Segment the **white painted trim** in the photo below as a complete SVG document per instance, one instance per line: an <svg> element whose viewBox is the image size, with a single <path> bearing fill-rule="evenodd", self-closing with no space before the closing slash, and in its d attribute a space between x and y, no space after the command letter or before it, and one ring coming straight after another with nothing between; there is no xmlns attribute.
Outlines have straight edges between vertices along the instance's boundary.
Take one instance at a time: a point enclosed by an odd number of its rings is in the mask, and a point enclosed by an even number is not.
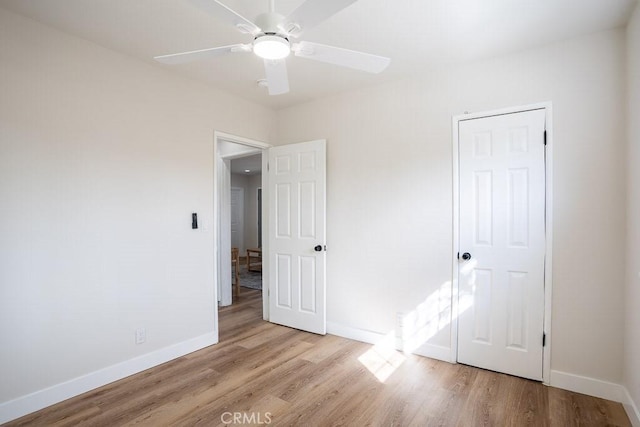
<svg viewBox="0 0 640 427"><path fill-rule="evenodd" d="M550 380L549 385L559 388L600 398L622 403L626 413L634 427L640 427L640 411L637 404L633 400L629 392L624 386L614 383L564 372L560 371L552 370L550 374Z"/></svg>
<svg viewBox="0 0 640 427"><path fill-rule="evenodd" d="M412 352L414 354L442 361L451 363L455 363L457 359L451 359L451 349L447 347L437 345L427 344L423 344L420 348Z"/></svg>
<svg viewBox="0 0 640 427"><path fill-rule="evenodd" d="M263 320L270 321L269 296L270 283L269 240L269 196L268 192L269 184L268 170L269 166L268 159L268 151L264 149L262 157L262 178L261 186L263 190L262 193L262 289L263 311Z"/></svg>
<svg viewBox="0 0 640 427"><path fill-rule="evenodd" d="M640 427L640 411L637 404L633 400L630 394L626 388L624 388L625 397L625 401L622 402L626 412L631 422L632 426L636 427Z"/></svg>
<svg viewBox="0 0 640 427"><path fill-rule="evenodd" d="M271 147L271 145L267 143L260 141L247 138L218 131L214 131L214 138L216 141L223 140L243 145L252 147L263 150Z"/></svg>
<svg viewBox="0 0 640 427"><path fill-rule="evenodd" d="M627 398L627 394L625 388L618 384L592 378L555 370L552 370L550 374L550 381L549 385L559 388L596 397L624 403Z"/></svg>
<svg viewBox="0 0 640 427"><path fill-rule="evenodd" d="M375 345L388 339L386 335L382 333L355 328L331 322L327 322L327 334L329 334L341 337L366 343ZM428 344L424 344L420 347L420 351L414 351L413 354L447 362L451 362L450 357L450 349L442 346Z"/></svg>
<svg viewBox="0 0 640 427"><path fill-rule="evenodd" d="M452 121L453 155L452 159L453 203L453 228L452 233L453 237L452 268L451 272L452 276L451 307L451 314L450 323L451 327L450 350L450 361L457 364L458 334L458 294L459 290L458 273L458 261L457 254L460 252L459 243L459 146L458 142L459 138L459 120L453 116Z"/></svg>
<svg viewBox="0 0 640 427"><path fill-rule="evenodd" d="M474 112L476 113L468 112L453 117L455 122L474 119L496 116L500 115L517 113L541 109L551 108L552 102L544 102L529 104L527 105L510 107L482 112Z"/></svg>
<svg viewBox="0 0 640 427"><path fill-rule="evenodd" d="M113 382L185 355L217 343L218 330L154 351L73 379L0 404L0 424L10 421L70 398Z"/></svg>
<svg viewBox="0 0 640 427"><path fill-rule="evenodd" d="M230 182L231 178L230 169L230 161L218 155L215 160L216 170L215 174L217 179L215 190L215 194L217 205L215 227L217 237L215 246L217 251L217 256L214 258L215 262L215 271L216 288L219 292L217 300L219 301L221 306L228 306L232 304L231 256L230 252L231 244L230 227L223 224L230 224ZM224 248L229 250L220 250Z"/></svg>
<svg viewBox="0 0 640 427"><path fill-rule="evenodd" d="M545 128L547 136L547 144L545 154L546 200L545 198L546 210L546 214L545 218L546 228L545 269L545 279L544 283L545 287L545 297L544 331L546 338L546 345L543 349L543 384L549 384L551 373L552 313L552 288L553 282L552 278L553 248L553 152L554 144L553 117L552 102L543 103L546 113L546 119Z"/></svg>
<svg viewBox="0 0 640 427"><path fill-rule="evenodd" d="M486 112L474 113L467 113L452 117L453 173L453 231L452 274L452 298L451 305L452 309L451 336L451 361L457 361L458 310L457 299L459 287L457 254L459 250L459 166L458 135L459 122L466 120L544 109L546 122L547 140L545 164L546 187L545 192L546 211L545 215L546 223L545 276L544 284L545 288L544 303L545 308L544 319L544 332L546 336L546 345L543 349L543 383L549 385L551 376L551 356L552 286L553 210L553 125L552 102L543 102L523 106L511 107Z"/></svg>
<svg viewBox="0 0 640 427"><path fill-rule="evenodd" d="M366 343L372 344L376 344L387 338L384 334L377 332L354 328L327 321L327 334L335 335L341 337Z"/></svg>

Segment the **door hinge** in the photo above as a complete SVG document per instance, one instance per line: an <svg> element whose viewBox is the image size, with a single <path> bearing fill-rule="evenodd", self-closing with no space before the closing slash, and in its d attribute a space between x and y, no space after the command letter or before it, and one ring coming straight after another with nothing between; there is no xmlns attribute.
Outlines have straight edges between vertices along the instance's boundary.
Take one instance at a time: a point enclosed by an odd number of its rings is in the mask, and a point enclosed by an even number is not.
<svg viewBox="0 0 640 427"><path fill-rule="evenodd" d="M547 143L547 132L545 129L544 134L544 144L546 147Z"/></svg>
<svg viewBox="0 0 640 427"><path fill-rule="evenodd" d="M546 333L543 333L542 342L542 346L545 347L546 345Z"/></svg>
<svg viewBox="0 0 640 427"><path fill-rule="evenodd" d="M457 259L460 259L460 254L458 251L457 255Z"/></svg>

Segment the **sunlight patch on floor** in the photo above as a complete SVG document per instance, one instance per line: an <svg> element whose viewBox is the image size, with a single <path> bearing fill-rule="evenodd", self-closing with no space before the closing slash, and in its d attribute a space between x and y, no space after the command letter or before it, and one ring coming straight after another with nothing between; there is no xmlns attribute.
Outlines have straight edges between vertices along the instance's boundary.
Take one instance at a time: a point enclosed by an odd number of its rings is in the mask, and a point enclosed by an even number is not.
<svg viewBox="0 0 640 427"><path fill-rule="evenodd" d="M390 332L383 339L361 355L358 360L383 384L407 358L399 351L395 349L395 332Z"/></svg>
<svg viewBox="0 0 640 427"><path fill-rule="evenodd" d="M381 383L385 382L406 359L405 354L412 353L428 342L439 332L448 327L463 313L472 308L474 302L472 293L462 292L458 295L452 294L453 290L450 280L442 284L424 300L408 313L398 313L398 323L395 331L389 332L383 339L361 355L358 359ZM474 263L470 263L460 274L473 274ZM457 301L457 309L452 306L453 301ZM472 275L471 283L475 282Z"/></svg>
<svg viewBox="0 0 640 427"><path fill-rule="evenodd" d="M461 315L473 306L473 296L466 293L454 294L451 282L447 281L443 283L414 309L400 317L396 332L397 340L397 348L401 348L406 353L411 353L425 344L439 332L448 327ZM461 271L462 275L471 273L475 265L475 260ZM457 309L452 305L453 301L457 301Z"/></svg>
<svg viewBox="0 0 640 427"><path fill-rule="evenodd" d="M427 342L437 334L441 330L450 325L451 321L451 282L445 282L440 286L413 310L402 317L401 324L398 331L400 336L403 350L408 353L412 352Z"/></svg>

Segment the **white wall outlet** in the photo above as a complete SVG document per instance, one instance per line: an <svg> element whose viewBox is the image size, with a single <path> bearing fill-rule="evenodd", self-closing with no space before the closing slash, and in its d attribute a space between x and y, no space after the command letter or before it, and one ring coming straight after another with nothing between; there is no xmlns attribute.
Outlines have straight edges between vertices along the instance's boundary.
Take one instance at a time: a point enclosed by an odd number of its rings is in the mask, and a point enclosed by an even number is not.
<svg viewBox="0 0 640 427"><path fill-rule="evenodd" d="M400 312L397 312L396 315L396 328L402 330L404 326L404 313Z"/></svg>
<svg viewBox="0 0 640 427"><path fill-rule="evenodd" d="M404 345L404 313L400 312L396 312L396 321L395 336L396 340L395 345L397 350L403 351Z"/></svg>
<svg viewBox="0 0 640 427"><path fill-rule="evenodd" d="M146 329L144 328L140 328L135 330L135 340L136 344L141 344L145 342L146 340Z"/></svg>

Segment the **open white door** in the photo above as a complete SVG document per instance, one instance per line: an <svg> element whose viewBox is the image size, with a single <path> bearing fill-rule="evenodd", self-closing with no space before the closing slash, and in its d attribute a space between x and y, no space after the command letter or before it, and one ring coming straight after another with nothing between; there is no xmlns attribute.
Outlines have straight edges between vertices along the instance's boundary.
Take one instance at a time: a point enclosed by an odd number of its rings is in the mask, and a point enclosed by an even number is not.
<svg viewBox="0 0 640 427"><path fill-rule="evenodd" d="M541 381L543 369L543 348L545 239L545 109L466 120L459 122L459 243L458 362Z"/></svg>
<svg viewBox="0 0 640 427"><path fill-rule="evenodd" d="M326 140L307 142L269 148L268 188L269 196L268 233L269 321L318 334L326 334L326 290L325 275L326 201L325 197L326 183Z"/></svg>

